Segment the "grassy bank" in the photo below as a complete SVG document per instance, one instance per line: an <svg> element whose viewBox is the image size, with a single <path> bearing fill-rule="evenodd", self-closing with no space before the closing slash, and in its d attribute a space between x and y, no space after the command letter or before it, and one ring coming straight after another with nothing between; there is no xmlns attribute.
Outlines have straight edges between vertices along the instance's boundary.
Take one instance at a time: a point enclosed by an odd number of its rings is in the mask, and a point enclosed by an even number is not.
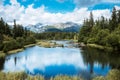
<svg viewBox="0 0 120 80"><path fill-rule="evenodd" d="M26 45L22 48L14 49L15 50L10 50L7 52L6 53L2 51L0 51L0 58L3 57L7 56L5 55L14 54L20 52L22 52L25 48L37 45L35 44L28 44L30 45Z"/></svg>
<svg viewBox="0 0 120 80"><path fill-rule="evenodd" d="M104 50L113 51L113 49L114 48L105 46L94 44L87 44L88 47L97 48L97 49Z"/></svg>
<svg viewBox="0 0 120 80"><path fill-rule="evenodd" d="M6 56L6 54L2 51L0 51L0 58L2 58Z"/></svg>
<svg viewBox="0 0 120 80"><path fill-rule="evenodd" d="M26 48L31 47L37 45L35 44L28 44L30 45L25 45L24 48Z"/></svg>
<svg viewBox="0 0 120 80"><path fill-rule="evenodd" d="M7 53L7 55L12 54L14 54L22 51L26 48L31 47L36 45L47 48L56 47L64 47L63 44L57 44L57 43L46 40L37 40L36 43L32 44L25 45L23 48L20 48L12 50L7 51L6 53L2 51L0 51L0 57L5 57L6 55Z"/></svg>
<svg viewBox="0 0 120 80"><path fill-rule="evenodd" d="M25 49L21 48L19 49L11 50L6 53L9 54L14 54L18 52L20 52L24 50Z"/></svg>
<svg viewBox="0 0 120 80"><path fill-rule="evenodd" d="M55 42L48 41L46 40L41 40L43 41L39 40L37 41L37 45L39 45L39 46L48 48L55 47L64 47L63 44L58 44Z"/></svg>
<svg viewBox="0 0 120 80"><path fill-rule="evenodd" d="M120 80L120 70L114 69L108 72L110 73L106 74L108 75L104 77L105 76L98 76L92 79L95 80Z"/></svg>
<svg viewBox="0 0 120 80"><path fill-rule="evenodd" d="M26 73L22 72L12 73L8 73L0 72L0 80L47 80L43 77L45 76L38 75L34 76L27 75ZM53 77L52 77L48 80L84 80L79 77L77 76L71 76L73 77L67 76L63 75L65 76L60 75Z"/></svg>
<svg viewBox="0 0 120 80"><path fill-rule="evenodd" d="M11 72L13 73L8 73L0 72L0 80L46 80L45 77L40 75L32 76L28 75L24 72L19 72L15 73ZM120 80L120 75L119 77L120 71L120 70L116 69L112 69L114 70L110 70L108 74L105 76L99 76L95 77L92 79L90 80ZM70 76L62 75L58 75L54 77L49 78L51 79L46 79L49 80L85 80L79 76Z"/></svg>

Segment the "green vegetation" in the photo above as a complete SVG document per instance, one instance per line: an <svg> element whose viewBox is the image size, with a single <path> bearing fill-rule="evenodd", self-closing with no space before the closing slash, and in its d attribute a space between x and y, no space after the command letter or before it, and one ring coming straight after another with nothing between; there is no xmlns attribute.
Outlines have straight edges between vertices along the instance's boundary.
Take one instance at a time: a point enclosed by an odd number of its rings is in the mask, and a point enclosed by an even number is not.
<svg viewBox="0 0 120 80"><path fill-rule="evenodd" d="M38 40L37 43L37 45L48 48L55 47L64 47L64 45L62 44L58 44L55 42L53 42L45 40Z"/></svg>
<svg viewBox="0 0 120 80"><path fill-rule="evenodd" d="M87 46L95 48L102 50L104 50L109 51L107 50L112 51L113 51L113 48L111 47L105 46L94 44L87 44Z"/></svg>
<svg viewBox="0 0 120 80"><path fill-rule="evenodd" d="M33 76L28 75L24 72L10 73L8 73L0 72L0 80L46 80L44 77L39 75ZM65 76L59 75L61 76L57 76L53 78L52 76L49 80L84 80L76 76L71 77L69 76Z"/></svg>
<svg viewBox="0 0 120 80"><path fill-rule="evenodd" d="M23 72L13 73L6 73L0 72L0 80L25 80L27 78L27 74Z"/></svg>
<svg viewBox="0 0 120 80"><path fill-rule="evenodd" d="M71 76L67 76L57 75L59 76L54 76L56 77L49 79L52 80L83 80L83 79L77 76L69 77Z"/></svg>
<svg viewBox="0 0 120 80"><path fill-rule="evenodd" d="M4 54L1 50L0 53L0 58L6 57L5 56L5 52Z"/></svg>
<svg viewBox="0 0 120 80"><path fill-rule="evenodd" d="M65 39L63 40L68 39L76 40L78 39L78 35L77 33L69 32L52 32L38 33L34 33L28 30L21 25L17 24L16 25L16 20L14 20L14 24L13 27L9 26L1 17L0 22L0 51L4 51L1 53L0 52L0 56L4 57L2 56L7 55L4 53L12 54L10 53L15 53L21 51L25 48L27 47L34 46L36 44L36 40L60 40L63 39L61 40ZM56 44L48 42L41 42L37 43L37 44L44 47L63 47L63 45L61 44L57 45L59 44Z"/></svg>
<svg viewBox="0 0 120 80"><path fill-rule="evenodd" d="M106 77L100 76L97 77L92 80L120 80L120 70L114 69L110 71L109 71L108 75Z"/></svg>
<svg viewBox="0 0 120 80"><path fill-rule="evenodd" d="M0 80L46 80L43 76L39 75L34 76L28 75L24 72L9 73L8 71L8 73L0 72ZM100 76L98 76L92 79L93 80L119 80L120 78L119 73L120 75L120 70L114 69L110 71L106 77ZM59 76L52 77L48 80L85 80L83 79L78 76L71 76L61 75L57 75Z"/></svg>
<svg viewBox="0 0 120 80"><path fill-rule="evenodd" d="M84 42L86 44L95 44L99 45L104 46L103 49L105 49L105 47L110 47L114 49L112 50L119 50L120 48L120 10L118 10L118 11L114 8L112 12L112 15L110 19L105 19L103 16L99 19L95 21L94 22L93 16L91 11L90 16L90 18L85 20L84 19L84 23L81 29L80 30L79 35L78 42Z"/></svg>
<svg viewBox="0 0 120 80"><path fill-rule="evenodd" d="M17 49L8 51L7 54L12 54L23 51L24 49L22 47L21 49Z"/></svg>
<svg viewBox="0 0 120 80"><path fill-rule="evenodd" d="M0 20L0 51L4 51L1 53L0 52L0 56L2 56L2 57L6 55L5 53L12 54L10 53L15 53L23 50L24 46L27 45L36 43L36 41L34 37L34 34L25 28L24 29L22 25L17 25L15 20L14 19L14 24L13 28L8 25L7 22L6 24L2 18Z"/></svg>
<svg viewBox="0 0 120 80"><path fill-rule="evenodd" d="M78 38L78 34L74 32L45 32L43 33L39 33L35 34L36 39L43 40L61 40L70 39L68 40L72 39L77 40L78 39L77 36Z"/></svg>

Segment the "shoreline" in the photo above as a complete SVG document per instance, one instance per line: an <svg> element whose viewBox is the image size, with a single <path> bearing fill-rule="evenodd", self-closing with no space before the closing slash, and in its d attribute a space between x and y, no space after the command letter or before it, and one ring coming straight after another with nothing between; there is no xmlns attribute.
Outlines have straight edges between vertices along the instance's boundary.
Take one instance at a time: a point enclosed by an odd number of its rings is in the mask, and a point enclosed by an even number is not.
<svg viewBox="0 0 120 80"><path fill-rule="evenodd" d="M45 79L50 80L85 80L83 78L77 75L69 76L71 75L57 75L52 77L52 76L48 78L47 78L42 75L37 75L33 76L25 73L24 71L22 72L11 72L5 73L0 71L0 80L47 80Z"/></svg>
<svg viewBox="0 0 120 80"><path fill-rule="evenodd" d="M13 54L24 51L26 48L31 47L37 45L41 47L41 46L46 48L59 47L64 47L63 44L57 44L54 42L52 42L48 40L37 40L37 42L33 44L29 44L24 46L23 48L14 49L7 52L6 53L2 51L0 51L0 58L2 58L3 56L3 58L7 55Z"/></svg>
<svg viewBox="0 0 120 80"><path fill-rule="evenodd" d="M90 47L102 50L113 51L113 48L111 47L104 46L96 44L87 44L88 47Z"/></svg>
<svg viewBox="0 0 120 80"><path fill-rule="evenodd" d="M14 49L7 52L6 53L2 51L0 51L0 58L3 58L7 55L13 54L24 51L25 49L26 48L31 47L36 45L36 43L34 44L25 45L23 48Z"/></svg>
<svg viewBox="0 0 120 80"><path fill-rule="evenodd" d="M115 50L111 47L104 46L96 44L84 44L82 41L80 44L79 42L79 47L89 47L98 49L103 50L112 51Z"/></svg>

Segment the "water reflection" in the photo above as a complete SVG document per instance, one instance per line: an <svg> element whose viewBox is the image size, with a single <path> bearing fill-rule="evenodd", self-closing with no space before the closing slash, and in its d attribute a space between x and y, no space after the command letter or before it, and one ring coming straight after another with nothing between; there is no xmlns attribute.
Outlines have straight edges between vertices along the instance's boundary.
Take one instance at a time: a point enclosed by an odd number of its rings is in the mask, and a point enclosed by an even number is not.
<svg viewBox="0 0 120 80"><path fill-rule="evenodd" d="M6 61L5 62L4 67L4 71L20 71L24 70L29 73L34 75L35 74L41 73L46 75L46 73L48 77L48 75L63 74L67 74L74 75L80 71L78 70L83 70L87 69L87 68L83 62L82 55L81 57L80 50L77 48L46 48L35 46L36 47L29 48L24 51L17 54L12 55L7 57L7 58L10 57L10 60ZM54 74L51 74L52 73Z"/></svg>
<svg viewBox="0 0 120 80"><path fill-rule="evenodd" d="M5 58L0 58L0 71L3 70L4 67L3 67L5 60Z"/></svg>
<svg viewBox="0 0 120 80"><path fill-rule="evenodd" d="M113 52L115 53L111 52L113 53L107 52L106 52L99 50L87 47L88 48L83 48L85 49L81 51L81 52L83 59L84 63L88 66L89 66L89 69L91 74L106 75L106 74L109 70L110 69L120 69L120 54ZM97 69L98 68L100 69Z"/></svg>
<svg viewBox="0 0 120 80"><path fill-rule="evenodd" d="M36 46L25 49L23 52L19 52L18 54L14 54L6 57L6 59L2 61L1 59L0 65L3 65L2 67L0 66L0 69L6 72L23 71L24 71L29 74L33 75L40 74L46 76L44 77L49 77L59 75L57 74L70 75L78 75L83 77L87 79L89 79L94 76L101 75L105 76L111 68L115 68L120 69L120 55L97 50L98 49L84 48L86 49L72 48L66 48L68 47L62 48L59 47L55 48L47 48Z"/></svg>

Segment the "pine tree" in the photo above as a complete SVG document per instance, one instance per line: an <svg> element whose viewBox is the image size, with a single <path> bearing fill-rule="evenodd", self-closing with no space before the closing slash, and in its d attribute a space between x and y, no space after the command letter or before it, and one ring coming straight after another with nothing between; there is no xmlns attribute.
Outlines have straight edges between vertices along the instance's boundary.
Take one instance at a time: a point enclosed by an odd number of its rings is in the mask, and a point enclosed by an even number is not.
<svg viewBox="0 0 120 80"><path fill-rule="evenodd" d="M111 28L110 29L111 31L115 29L117 26L117 19L116 8L114 6L112 13L112 17L110 23L111 27L110 25Z"/></svg>
<svg viewBox="0 0 120 80"><path fill-rule="evenodd" d="M4 28L4 22L2 18L1 17L0 24L0 44L2 44L3 40Z"/></svg>
<svg viewBox="0 0 120 80"><path fill-rule="evenodd" d="M17 29L16 20L14 20L14 24L13 33L13 38L16 38L17 36L17 30L16 32Z"/></svg>
<svg viewBox="0 0 120 80"><path fill-rule="evenodd" d="M89 23L90 21L90 27L93 27L94 23L93 15L91 11L90 14L90 18Z"/></svg>
<svg viewBox="0 0 120 80"><path fill-rule="evenodd" d="M118 17L117 22L117 24L120 24L120 10L118 10L117 17Z"/></svg>
<svg viewBox="0 0 120 80"><path fill-rule="evenodd" d="M3 34L4 34L4 29L5 31L4 27L5 29L4 25L5 23L2 17L1 16L0 25L0 33Z"/></svg>
<svg viewBox="0 0 120 80"><path fill-rule="evenodd" d="M9 26L6 22L5 29L5 34L11 36L11 31Z"/></svg>
<svg viewBox="0 0 120 80"><path fill-rule="evenodd" d="M104 16L101 16L101 18L100 25L102 29L105 29L105 21Z"/></svg>
<svg viewBox="0 0 120 80"><path fill-rule="evenodd" d="M3 36L0 32L0 46L2 44L3 40Z"/></svg>

